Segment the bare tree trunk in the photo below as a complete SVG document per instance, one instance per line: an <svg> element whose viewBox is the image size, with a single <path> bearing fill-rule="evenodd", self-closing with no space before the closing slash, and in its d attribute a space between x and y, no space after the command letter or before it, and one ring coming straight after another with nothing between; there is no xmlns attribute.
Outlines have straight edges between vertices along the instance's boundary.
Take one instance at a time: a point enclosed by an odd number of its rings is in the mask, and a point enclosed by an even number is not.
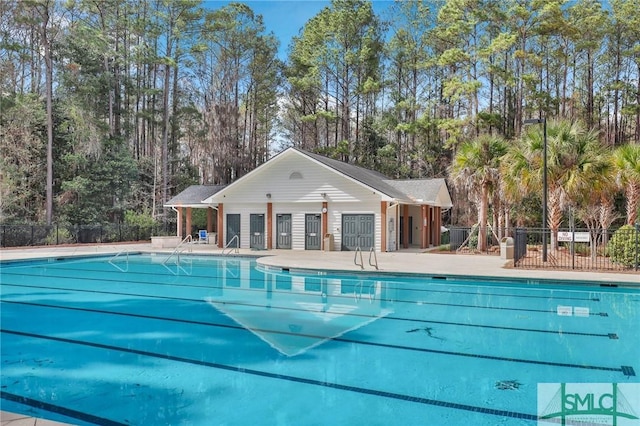
<svg viewBox="0 0 640 426"><path fill-rule="evenodd" d="M636 144L640 144L640 109L636 109L635 139L634 139ZM640 62L638 65L637 74L638 78L637 79L637 87L636 106L640 106Z"/></svg>
<svg viewBox="0 0 640 426"><path fill-rule="evenodd" d="M619 122L618 118L619 110L619 101L620 97L619 92L620 75L621 61L620 45L619 34L618 36L618 40L616 40L616 48L615 57L616 61L615 66L615 76L614 81L615 85L614 94L614 108L613 112L614 128L613 132L614 136L614 146L616 146L620 143L619 132Z"/></svg>
<svg viewBox="0 0 640 426"><path fill-rule="evenodd" d="M479 220L478 248L479 251L486 251L488 216L489 186L486 182L482 184L480 205L478 218Z"/></svg>
<svg viewBox="0 0 640 426"><path fill-rule="evenodd" d="M593 85L593 66L592 53L590 49L587 52L587 99L586 112L587 118L586 122L589 129L593 127L594 106Z"/></svg>
<svg viewBox="0 0 640 426"><path fill-rule="evenodd" d="M51 52L51 42L48 28L50 21L50 9L53 4L48 1L42 5L39 12L41 16L42 21L40 25L40 35L41 41L44 51L45 73L46 99L47 131L47 162L46 185L46 221L47 225L51 225L53 220L53 115L52 108L53 72Z"/></svg>
<svg viewBox="0 0 640 426"><path fill-rule="evenodd" d="M168 150L169 128L169 116L170 112L169 107L169 95L170 87L171 67L169 63L166 63L164 67L163 107L163 128L161 154L162 170L162 198L161 200L163 207L168 199L168 176L169 172L168 163ZM170 58L172 53L172 25L170 25L166 40L166 58Z"/></svg>

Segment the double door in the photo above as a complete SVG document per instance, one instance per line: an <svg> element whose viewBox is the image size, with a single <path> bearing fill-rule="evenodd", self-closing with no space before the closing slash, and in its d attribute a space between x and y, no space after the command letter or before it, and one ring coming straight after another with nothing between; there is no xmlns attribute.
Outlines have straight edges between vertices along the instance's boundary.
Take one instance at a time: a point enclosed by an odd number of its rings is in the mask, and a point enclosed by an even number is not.
<svg viewBox="0 0 640 426"><path fill-rule="evenodd" d="M371 247L375 247L375 216L372 214L344 214L342 217L342 243L341 250L346 251L352 251L359 247L364 251L368 251Z"/></svg>

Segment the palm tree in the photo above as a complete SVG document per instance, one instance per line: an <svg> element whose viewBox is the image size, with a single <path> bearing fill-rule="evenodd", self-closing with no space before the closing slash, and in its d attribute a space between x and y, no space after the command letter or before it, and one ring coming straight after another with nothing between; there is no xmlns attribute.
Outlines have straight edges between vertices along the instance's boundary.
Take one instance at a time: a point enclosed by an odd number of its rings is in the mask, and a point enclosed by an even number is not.
<svg viewBox="0 0 640 426"><path fill-rule="evenodd" d="M597 252L596 247L600 244L605 246L608 240L608 231L613 221L619 217L615 212L614 198L618 188L612 176L614 176L612 156L609 152L603 152L602 162L598 164L599 172L597 176L593 176L592 184L589 190L584 191L576 197L573 201L577 217L583 222L591 234L591 251L592 261L596 260ZM600 242L596 241L600 238Z"/></svg>
<svg viewBox="0 0 640 426"><path fill-rule="evenodd" d="M606 173L608 161L596 131L587 129L579 122L553 121L548 123L547 132L547 150L548 216L548 226L552 233L551 240L551 249L555 251L558 232L565 208L570 205L574 205L585 199L584 195L600 186L603 179L610 178ZM521 138L504 158L504 184L510 194L519 193L523 195L542 191L544 137L540 128L527 126Z"/></svg>
<svg viewBox="0 0 640 426"><path fill-rule="evenodd" d="M500 159L506 153L507 147L506 142L501 138L488 135L481 135L475 139L462 143L454 157L449 170L449 175L456 187L466 189L477 199L479 232L478 241L478 250L486 251L489 198L491 192L497 187L500 175L499 171Z"/></svg>
<svg viewBox="0 0 640 426"><path fill-rule="evenodd" d="M634 225L638 219L638 211L640 207L640 145L627 144L616 149L613 154L613 164L617 171L618 182L624 189L626 200L626 223L630 225Z"/></svg>

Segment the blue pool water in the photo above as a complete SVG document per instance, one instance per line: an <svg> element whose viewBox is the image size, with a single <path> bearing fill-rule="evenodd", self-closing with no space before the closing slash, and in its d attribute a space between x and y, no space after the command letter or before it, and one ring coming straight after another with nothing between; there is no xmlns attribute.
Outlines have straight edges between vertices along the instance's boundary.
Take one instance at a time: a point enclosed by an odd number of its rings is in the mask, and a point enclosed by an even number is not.
<svg viewBox="0 0 640 426"><path fill-rule="evenodd" d="M251 258L183 257L179 266L160 255L137 255L110 260L106 257L6 263L1 266L1 409L76 424L183 425L530 425L537 424L539 383L617 383L638 389L640 381L640 294L639 290L578 286L553 286L432 277L343 274L313 274L263 269ZM640 394L623 387L628 405L640 408Z"/></svg>

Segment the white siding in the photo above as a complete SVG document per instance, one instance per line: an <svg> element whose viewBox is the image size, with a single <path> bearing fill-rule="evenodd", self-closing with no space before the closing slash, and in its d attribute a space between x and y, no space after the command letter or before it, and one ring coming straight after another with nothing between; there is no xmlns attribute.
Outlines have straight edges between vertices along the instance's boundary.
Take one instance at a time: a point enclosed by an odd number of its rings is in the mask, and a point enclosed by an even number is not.
<svg viewBox="0 0 640 426"><path fill-rule="evenodd" d="M224 191L222 197L215 197L216 202L228 203L265 202L270 201L274 203L289 202L352 202L369 201L375 198L380 200L380 194L368 189L362 185L295 152L291 152L283 158L276 157L268 166L257 170L234 184L232 190ZM298 172L302 175L302 179L289 179L292 172ZM267 194L271 194L271 198L267 198Z"/></svg>
<svg viewBox="0 0 640 426"><path fill-rule="evenodd" d="M250 248L250 214L265 214L265 233L267 234L270 232L266 227L266 204L241 204L225 205L223 211L224 217L223 222L224 241L226 245L226 231L227 229L226 214L240 214L240 221L241 225L240 234L240 248ZM265 244L267 240L267 235L265 235Z"/></svg>
<svg viewBox="0 0 640 426"><path fill-rule="evenodd" d="M276 229L277 223L276 214L292 214L292 250L305 250L305 214L321 214L322 203L315 203L272 203L272 229L267 228L268 221L266 216L267 210L267 204L225 204L224 209L223 227L226 241L226 214L241 214L241 234L240 243L242 248L250 248L250 214L265 214L265 244L269 235L273 235L272 242L273 248L275 248ZM367 203L328 203L327 232L334 234L334 246L331 250L340 250L341 246L342 224L342 214L375 214L375 240L376 250L380 250L381 237L380 210L380 201L371 201Z"/></svg>
<svg viewBox="0 0 640 426"><path fill-rule="evenodd" d="M292 250L305 250L305 215L321 213L322 206L322 202L316 202L314 203L274 203L272 207L274 218L272 222L272 235L276 235L276 222L275 215L280 214L292 214ZM273 243L275 245L275 239Z"/></svg>
<svg viewBox="0 0 640 426"><path fill-rule="evenodd" d="M394 251L398 249L399 235L399 226L398 205L391 207L387 209L387 251Z"/></svg>
<svg viewBox="0 0 640 426"><path fill-rule="evenodd" d="M241 213L241 248L250 248L250 213L261 213L266 215L268 202L272 202L272 229L266 228L268 222L265 218L265 243L269 234L273 235L272 248L276 246L276 214L292 214L292 250L305 250L305 214L321 213L323 202L328 202L328 232L334 234L334 246L331 250L341 250L342 213L374 214L376 219L375 226L375 240L376 250L380 250L381 237L380 210L381 195L356 182L293 151L287 155L273 159L267 166L256 170L234 184L230 191L223 191L222 196L215 197L215 202L223 203L225 242L226 240L226 214ZM290 179L293 172L298 172L302 178Z"/></svg>
<svg viewBox="0 0 640 426"><path fill-rule="evenodd" d="M375 214L375 245L376 251L380 251L381 239L381 219L380 200L376 200L365 203L344 203L332 205L330 203L328 210L329 215L328 226L329 232L334 234L335 243L334 250L340 250L342 239L342 214Z"/></svg>

